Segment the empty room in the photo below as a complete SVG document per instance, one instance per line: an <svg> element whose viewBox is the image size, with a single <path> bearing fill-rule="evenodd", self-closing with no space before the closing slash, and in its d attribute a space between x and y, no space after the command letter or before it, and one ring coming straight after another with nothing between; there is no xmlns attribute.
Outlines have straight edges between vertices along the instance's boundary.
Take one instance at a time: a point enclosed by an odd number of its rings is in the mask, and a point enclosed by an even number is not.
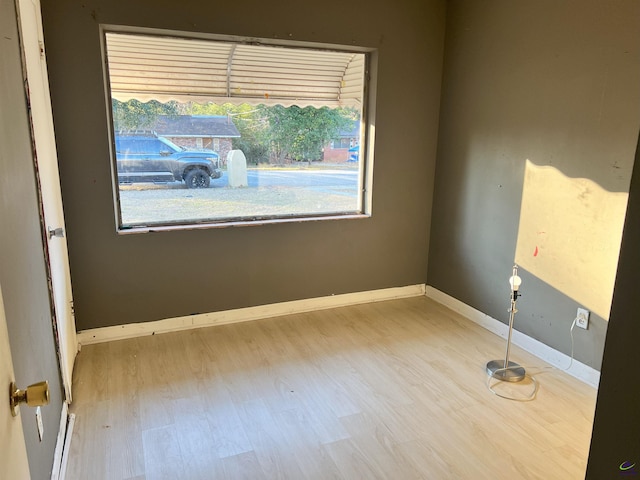
<svg viewBox="0 0 640 480"><path fill-rule="evenodd" d="M275 2L2 0L0 278L0 337L10 408L4 408L0 477L32 479L479 479L605 479L640 475L638 308L640 185L640 4L634 0L484 1L475 0Z"/></svg>

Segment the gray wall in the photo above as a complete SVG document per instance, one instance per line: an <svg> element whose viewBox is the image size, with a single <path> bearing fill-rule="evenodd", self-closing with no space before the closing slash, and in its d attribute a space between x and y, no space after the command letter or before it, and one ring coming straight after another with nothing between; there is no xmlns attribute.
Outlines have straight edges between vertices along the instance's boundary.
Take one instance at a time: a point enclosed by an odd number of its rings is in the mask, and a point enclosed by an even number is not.
<svg viewBox="0 0 640 480"><path fill-rule="evenodd" d="M437 134L444 33L445 1L439 0L284 2L245 1L241 2L86 0L45 0L42 7L70 258L78 330L336 294L425 283ZM99 23L139 26L374 47L379 49L375 158L372 219L327 221L117 236L115 229L99 32Z"/></svg>
<svg viewBox="0 0 640 480"><path fill-rule="evenodd" d="M638 250L640 243L640 136L639 136L626 220L609 326L606 340L589 457L586 478L595 480L622 477L619 467L623 462L636 465L632 472L636 475L640 474L640 409L640 390L637 386L640 382L640 350L637 345L640 334L640 324L637 312L640 311L640 297L637 292L640 281L640 254Z"/></svg>
<svg viewBox="0 0 640 480"><path fill-rule="evenodd" d="M442 101L427 283L505 323L508 319L508 280L515 257L526 160L554 169L569 179L586 178L613 194L628 191L640 115L640 3L634 0L607 2L596 0L545 0L532 2L455 0L448 3ZM569 328L583 299L571 297L522 268L523 296L519 302L515 328L569 355L571 348ZM575 329L575 355L577 359L599 370L607 325L606 320L592 313L589 331ZM589 238L568 238L577 252L588 251L597 257L598 245L589 245ZM570 208L560 203L540 214L572 216ZM590 220L601 226L599 205L592 205ZM558 258L565 268L573 268L564 258ZM616 233L621 233L622 219ZM549 192L551 196L566 192Z"/></svg>
<svg viewBox="0 0 640 480"><path fill-rule="evenodd" d="M35 410L26 406L20 408L31 475L34 480L50 478L62 407L62 389L54 340L37 191L22 72L14 2L10 0L0 0L0 134L0 259L0 275L16 382L19 388L47 379L50 387L50 405L42 407L44 431L43 442L39 441L36 427ZM7 385L2 385L3 397L1 408L7 408Z"/></svg>

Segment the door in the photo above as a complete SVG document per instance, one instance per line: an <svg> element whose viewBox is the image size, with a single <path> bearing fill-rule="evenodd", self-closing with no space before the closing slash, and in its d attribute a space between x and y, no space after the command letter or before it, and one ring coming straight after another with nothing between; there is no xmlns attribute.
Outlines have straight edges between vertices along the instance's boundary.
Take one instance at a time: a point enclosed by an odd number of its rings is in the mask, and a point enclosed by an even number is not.
<svg viewBox="0 0 640 480"><path fill-rule="evenodd" d="M70 276L65 224L62 206L58 166L44 47L40 5L38 0L17 0L20 28L20 34L25 66L30 107L30 116L43 214L46 232L51 294L53 300L57 337L57 342L61 373L67 402L71 402L71 387L73 367L77 350L77 344Z"/></svg>
<svg viewBox="0 0 640 480"><path fill-rule="evenodd" d="M7 332L11 349L11 358L17 385L22 388L46 379L49 383L49 404L38 411L32 408L23 408L16 418L21 423L31 478L36 479L51 478L56 448L66 429L66 411L63 407L65 393L62 383L52 312L53 308L45 248L40 197L36 172L28 102L24 85L22 57L18 31L17 4L14 0L0 0L0 254L0 283L2 290L4 316L0 321L1 328ZM21 454L15 449L20 442L6 435L5 431L15 432L13 425L1 425L0 438L6 437L7 447L13 449L17 459ZM8 383L0 385L0 410L4 411L9 400ZM0 478L30 478L24 475L4 476L5 465L0 464ZM9 353L3 344L0 355L6 365Z"/></svg>
<svg viewBox="0 0 640 480"><path fill-rule="evenodd" d="M23 431L20 416L15 417L11 414L8 395L5 395L0 404L0 448L0 478L7 479L26 479L30 477ZM10 349L1 286L0 288L0 385L4 392L8 392L10 383L15 380L14 376L12 359Z"/></svg>

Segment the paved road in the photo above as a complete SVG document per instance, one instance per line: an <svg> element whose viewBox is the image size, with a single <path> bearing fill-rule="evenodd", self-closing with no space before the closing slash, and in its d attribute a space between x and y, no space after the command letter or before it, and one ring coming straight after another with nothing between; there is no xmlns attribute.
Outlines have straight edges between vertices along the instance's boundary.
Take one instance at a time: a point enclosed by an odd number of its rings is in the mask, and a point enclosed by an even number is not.
<svg viewBox="0 0 640 480"><path fill-rule="evenodd" d="M299 187L308 188L313 190L343 195L357 195L358 189L358 172L353 170L247 170L249 187L281 186L290 187ZM212 181L211 186L214 187L226 186L228 183L227 172L223 172L223 177Z"/></svg>

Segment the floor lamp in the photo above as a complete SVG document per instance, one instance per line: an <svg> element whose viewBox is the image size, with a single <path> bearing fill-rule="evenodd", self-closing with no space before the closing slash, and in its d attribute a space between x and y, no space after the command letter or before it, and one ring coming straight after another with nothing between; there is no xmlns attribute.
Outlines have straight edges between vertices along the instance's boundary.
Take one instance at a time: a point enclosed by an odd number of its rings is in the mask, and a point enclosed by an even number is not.
<svg viewBox="0 0 640 480"><path fill-rule="evenodd" d="M493 360L487 363L486 368L488 375L501 381L518 382L525 378L525 369L518 364L509 360L514 317L517 311L516 307L516 303L519 296L519 289L522 282L521 278L517 274L518 270L518 266L514 264L512 274L509 280L511 291L510 307L508 311L510 313L508 334L505 359L503 360Z"/></svg>

